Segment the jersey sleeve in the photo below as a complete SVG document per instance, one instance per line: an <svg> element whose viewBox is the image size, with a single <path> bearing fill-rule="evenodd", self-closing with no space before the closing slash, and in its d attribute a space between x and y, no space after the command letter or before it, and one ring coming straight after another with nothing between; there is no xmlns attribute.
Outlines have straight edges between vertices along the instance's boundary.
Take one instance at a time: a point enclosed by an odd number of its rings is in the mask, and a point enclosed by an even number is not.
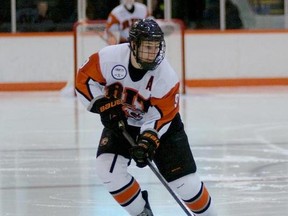
<svg viewBox="0 0 288 216"><path fill-rule="evenodd" d="M102 73L99 61L99 55L100 54L96 53L91 56L90 57L86 63L80 68L77 74L76 81L76 93L79 98L86 108L87 108L92 100L97 97L103 95L103 90L106 83L106 81L102 74Z"/></svg>
<svg viewBox="0 0 288 216"><path fill-rule="evenodd" d="M151 105L155 107L159 112L161 114L161 118L157 121L156 120L155 129L159 131L166 123L172 121L176 114L178 113L179 109L179 83L177 83L176 86L173 87L169 93L162 98L151 98Z"/></svg>
<svg viewBox="0 0 288 216"><path fill-rule="evenodd" d="M151 129L151 128L155 129L160 137L167 131L172 121L176 115L179 111L179 85L180 87L179 81L167 94L160 98L161 97L154 97L150 98L151 106L148 111L147 116L148 116L147 120L143 125L141 128L141 132L145 130L146 129Z"/></svg>
<svg viewBox="0 0 288 216"><path fill-rule="evenodd" d="M118 30L119 32L119 28L120 22L116 16L111 12L108 17L106 24L106 31L116 31Z"/></svg>

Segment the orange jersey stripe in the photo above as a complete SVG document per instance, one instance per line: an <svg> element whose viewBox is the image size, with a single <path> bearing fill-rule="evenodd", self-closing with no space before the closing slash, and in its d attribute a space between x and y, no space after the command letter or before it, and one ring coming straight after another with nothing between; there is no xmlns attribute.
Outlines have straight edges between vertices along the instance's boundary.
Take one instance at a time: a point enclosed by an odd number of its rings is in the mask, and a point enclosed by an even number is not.
<svg viewBox="0 0 288 216"><path fill-rule="evenodd" d="M201 191L198 198L197 196L197 199L192 201L193 202L186 202L187 205L189 209L190 209L194 212L198 212L201 211L206 208L209 204L210 199L210 195L209 195L208 191L204 185L203 186L201 189Z"/></svg>
<svg viewBox="0 0 288 216"><path fill-rule="evenodd" d="M134 178L134 180L129 187L122 190L116 194L112 194L115 200L121 205L123 205L128 202L139 193L140 189L140 187L137 181Z"/></svg>
<svg viewBox="0 0 288 216"><path fill-rule="evenodd" d="M156 126L156 130L158 131L168 122L172 121L175 116L179 111L179 105L177 100L176 102L176 96L179 92L179 88L180 84L178 82L169 92L169 93L164 96L164 97L159 99L157 98L151 98L151 105L156 106L161 113L162 117L161 119L157 121Z"/></svg>
<svg viewBox="0 0 288 216"><path fill-rule="evenodd" d="M85 96L88 100L92 100L94 98L93 97L90 90L88 82L91 79L99 83L101 83L105 84L106 82L105 78L103 77L102 72L100 67L99 58L99 54L97 53L95 54L94 54L90 57L88 62L82 67L80 69L77 75L76 82L76 87L77 91L78 91Z"/></svg>
<svg viewBox="0 0 288 216"><path fill-rule="evenodd" d="M120 24L119 20L118 19L115 15L110 13L109 18L108 16L108 21L106 25L106 29L109 29L112 25L117 24L117 25Z"/></svg>

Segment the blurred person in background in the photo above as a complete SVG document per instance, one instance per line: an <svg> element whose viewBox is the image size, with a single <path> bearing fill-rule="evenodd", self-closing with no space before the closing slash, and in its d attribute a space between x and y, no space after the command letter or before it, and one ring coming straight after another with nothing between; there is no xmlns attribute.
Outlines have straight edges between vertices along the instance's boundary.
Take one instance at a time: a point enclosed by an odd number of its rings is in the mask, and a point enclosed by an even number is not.
<svg viewBox="0 0 288 216"><path fill-rule="evenodd" d="M21 32L39 32L54 31L56 27L50 15L50 12L48 2L43 0L41 0L35 2L36 6L29 7L27 8L23 8L17 11L17 22L18 26L17 30Z"/></svg>
<svg viewBox="0 0 288 216"><path fill-rule="evenodd" d="M106 39L108 44L113 44L124 43L128 41L129 31L130 28L134 22L135 21L139 19L143 19L149 17L150 13L146 5L142 3L138 2L136 2L133 0L121 0L121 4L115 7L109 14L106 25L105 36Z"/></svg>
<svg viewBox="0 0 288 216"><path fill-rule="evenodd" d="M53 22L51 18L50 17L49 10L49 6L47 1L38 1L36 6L37 8L37 13L35 21L35 23L42 23L49 22L49 23Z"/></svg>

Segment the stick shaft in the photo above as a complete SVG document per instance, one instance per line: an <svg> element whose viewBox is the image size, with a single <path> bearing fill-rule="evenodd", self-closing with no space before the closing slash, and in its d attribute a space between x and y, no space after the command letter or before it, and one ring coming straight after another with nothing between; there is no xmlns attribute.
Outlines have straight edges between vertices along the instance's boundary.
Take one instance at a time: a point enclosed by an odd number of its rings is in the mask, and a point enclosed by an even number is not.
<svg viewBox="0 0 288 216"><path fill-rule="evenodd" d="M183 202L175 193L170 187L167 182L154 165L150 159L147 159L147 163L150 168L152 171L157 177L164 186L168 191L174 199L188 216L193 216L187 208L185 204ZM134 140L126 130L121 124L119 124L120 128L122 131L123 136L125 137L132 147L137 145Z"/></svg>

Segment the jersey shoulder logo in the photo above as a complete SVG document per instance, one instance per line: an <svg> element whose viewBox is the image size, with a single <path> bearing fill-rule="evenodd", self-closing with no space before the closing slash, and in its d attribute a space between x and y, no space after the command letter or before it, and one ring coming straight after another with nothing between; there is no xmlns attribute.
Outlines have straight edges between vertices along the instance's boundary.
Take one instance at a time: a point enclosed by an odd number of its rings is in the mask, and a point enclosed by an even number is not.
<svg viewBox="0 0 288 216"><path fill-rule="evenodd" d="M117 65L113 67L111 73L112 77L117 80L121 80L125 78L127 75L127 69L122 65Z"/></svg>

